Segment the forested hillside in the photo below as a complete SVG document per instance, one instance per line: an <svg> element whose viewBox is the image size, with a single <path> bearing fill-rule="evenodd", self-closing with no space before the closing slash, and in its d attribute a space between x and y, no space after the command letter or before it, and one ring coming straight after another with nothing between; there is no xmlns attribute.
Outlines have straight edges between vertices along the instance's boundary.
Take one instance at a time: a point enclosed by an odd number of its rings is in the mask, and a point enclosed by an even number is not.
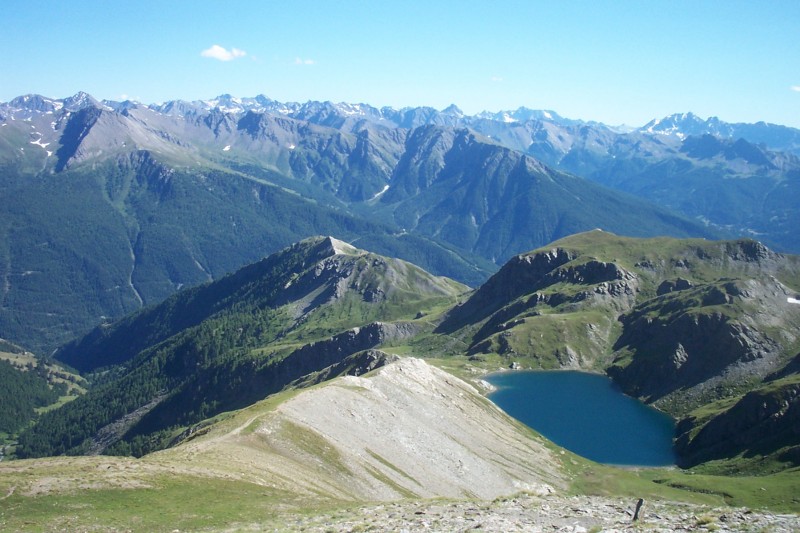
<svg viewBox="0 0 800 533"><path fill-rule="evenodd" d="M0 338L0 435L7 436L16 434L36 418L39 410L52 405L70 393L73 397L83 391L83 380L78 376L51 362L46 362L33 356L29 351Z"/></svg>
<svg viewBox="0 0 800 533"><path fill-rule="evenodd" d="M22 457L105 452L141 455L173 443L187 427L225 411L242 408L280 390L306 375L327 369L330 376L376 364L370 354L357 354L391 340L408 338L429 327L425 314L451 305L467 287L449 279L434 276L409 263L369 253L329 237L305 240L220 280L180 292L158 306L145 309L110 325L102 326L84 338L63 347L55 357L83 371L109 370L86 395L41 418L37 425L20 436L18 454Z"/></svg>

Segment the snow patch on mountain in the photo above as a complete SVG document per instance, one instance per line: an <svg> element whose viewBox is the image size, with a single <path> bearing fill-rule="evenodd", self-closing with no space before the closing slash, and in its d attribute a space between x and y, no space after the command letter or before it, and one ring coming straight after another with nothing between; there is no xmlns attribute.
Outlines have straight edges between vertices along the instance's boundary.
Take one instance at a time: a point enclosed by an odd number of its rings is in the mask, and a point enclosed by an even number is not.
<svg viewBox="0 0 800 533"><path fill-rule="evenodd" d="M383 188L383 189L374 195L373 196L370 200L375 200L379 198L383 195L390 189L390 185L386 184Z"/></svg>

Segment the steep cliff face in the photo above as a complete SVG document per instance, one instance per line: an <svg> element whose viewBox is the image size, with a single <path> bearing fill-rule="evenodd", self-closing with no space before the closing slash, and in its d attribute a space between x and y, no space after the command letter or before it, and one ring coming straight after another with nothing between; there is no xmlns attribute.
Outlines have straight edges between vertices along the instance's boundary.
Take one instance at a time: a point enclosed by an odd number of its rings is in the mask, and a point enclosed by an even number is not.
<svg viewBox="0 0 800 533"><path fill-rule="evenodd" d="M257 379L257 388L262 396L280 391L288 384L304 376L340 365L352 355L365 351L388 342L407 339L419 332L419 326L413 323L386 323L376 322L352 329L334 336L328 339L310 343L295 350L265 371L263 379Z"/></svg>
<svg viewBox="0 0 800 533"><path fill-rule="evenodd" d="M609 374L629 393L646 399L668 409L674 414L682 414L702 403L731 394L725 392L746 387L780 368L786 362L787 348L796 342L795 318L786 306L786 288L775 281L723 281L665 294L637 307L633 312L621 317L623 332L614 347L618 355L614 365L608 369ZM779 331L779 323L787 327L784 331Z"/></svg>
<svg viewBox="0 0 800 533"><path fill-rule="evenodd" d="M560 248L553 249L534 254L518 255L509 260L497 274L493 276L484 284L463 304L453 309L439 328L443 332L452 332L468 324L482 321L499 309L523 295L533 293L546 285L546 276L557 268L573 259L570 253Z"/></svg>
<svg viewBox="0 0 800 533"><path fill-rule="evenodd" d="M741 456L748 457L772 455L776 462L792 465L800 465L800 381L796 373L792 377L769 383L744 395L732 405L709 419L703 419L692 415L682 421L678 428L677 448L684 466L692 466L706 461Z"/></svg>

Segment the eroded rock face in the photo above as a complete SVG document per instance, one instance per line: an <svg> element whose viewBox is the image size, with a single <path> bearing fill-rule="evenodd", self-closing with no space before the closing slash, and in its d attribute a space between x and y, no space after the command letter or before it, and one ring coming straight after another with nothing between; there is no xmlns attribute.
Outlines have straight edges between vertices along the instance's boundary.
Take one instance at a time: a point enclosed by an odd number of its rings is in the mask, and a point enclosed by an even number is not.
<svg viewBox="0 0 800 533"><path fill-rule="evenodd" d="M779 346L763 333L731 320L720 312L695 315L685 314L673 320L664 320L643 318L626 325L626 332L618 343L619 347L634 347L641 355L622 371L613 366L608 372L631 393L655 400L679 388L690 388L720 374L727 367L736 363L744 364L777 356Z"/></svg>
<svg viewBox="0 0 800 533"><path fill-rule="evenodd" d="M750 450L765 452L788 447L781 455L779 459L795 464L800 464L800 392L800 383L789 383L765 388L748 393L731 408L711 420L692 438L691 433L696 421L687 418L678 428L679 435L676 443L684 466L691 466L705 461L732 456Z"/></svg>
<svg viewBox="0 0 800 533"><path fill-rule="evenodd" d="M541 365L567 368L587 368L606 355L610 346L608 337L618 315L629 311L635 306L640 290L640 279L638 275L614 262L582 257L579 253L559 247L515 257L462 305L454 309L439 328L440 332L450 332L465 325L480 324L476 332L472 333L468 354L495 353L509 357L525 356L534 357ZM603 315L610 315L601 319L599 325L588 321L579 326L553 320L549 325L541 326L536 317L551 317L561 313L579 312L597 310L594 319ZM554 333L549 328L560 330Z"/></svg>
<svg viewBox="0 0 800 533"><path fill-rule="evenodd" d="M545 277L545 283L564 282L578 284L584 284L588 285L619 280L630 280L635 278L635 275L612 262L607 262L595 260L590 260L585 263L564 268L559 268L554 270Z"/></svg>
<svg viewBox="0 0 800 533"><path fill-rule="evenodd" d="M614 347L619 353L632 353L634 358L627 364L614 364L607 372L630 394L656 402L679 392L685 409L699 403L714 389L745 379L762 378L780 366L784 351L782 343L768 335L765 329L749 315L736 315L726 306L746 305L748 298L736 283L727 283L722 285L684 289L680 295L668 291L659 301L640 307L621 318L623 332Z"/></svg>
<svg viewBox="0 0 800 533"><path fill-rule="evenodd" d="M777 255L760 242L752 240L743 240L741 241L736 241L737 246L729 246L729 254L731 258L736 261L753 262L773 261L777 259Z"/></svg>
<svg viewBox="0 0 800 533"><path fill-rule="evenodd" d="M366 500L394 500L406 497L472 497L488 499L522 490L546 495L564 484L557 460L541 441L528 436L494 405L484 400L472 386L420 360L408 358L389 364L368 377L347 376L315 389L306 391L279 406L274 416L267 417L255 433L270 450L297 465L294 477L298 485L314 480L314 485L334 495ZM314 455L305 443L311 442L326 452ZM259 467L271 468L273 464L265 460ZM293 435L305 435L301 440L292 442Z"/></svg>
<svg viewBox="0 0 800 533"><path fill-rule="evenodd" d="M690 281L682 278L678 278L673 280L665 280L658 286L657 291L657 295L661 295L673 292L689 289L694 286Z"/></svg>
<svg viewBox="0 0 800 533"><path fill-rule="evenodd" d="M408 338L417 333L418 327L412 323L389 323L375 322L362 327L354 328L325 340L311 343L297 349L276 364L265 373L260 385L263 389L262 396L279 391L291 382L304 376L344 362L347 358L356 353L371 349L388 341Z"/></svg>
<svg viewBox="0 0 800 533"><path fill-rule="evenodd" d="M507 262L503 267L472 295L468 301L453 310L438 330L445 332L452 331L469 322L479 322L504 305L525 294L532 293L553 282L551 277L554 270L573 259L574 255L561 248L554 248L549 251L525 255L518 255Z"/></svg>

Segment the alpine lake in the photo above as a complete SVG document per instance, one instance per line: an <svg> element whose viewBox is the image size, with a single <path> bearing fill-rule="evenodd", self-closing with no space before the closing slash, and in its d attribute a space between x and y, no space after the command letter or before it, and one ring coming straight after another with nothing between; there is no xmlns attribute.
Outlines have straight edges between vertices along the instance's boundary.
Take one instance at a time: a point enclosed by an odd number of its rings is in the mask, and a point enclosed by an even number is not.
<svg viewBox="0 0 800 533"><path fill-rule="evenodd" d="M671 417L625 394L606 376L576 371L511 371L487 375L485 379L497 389L488 396L490 400L508 414L541 434L560 446L588 459L601 463L624 466L663 466L674 465L676 460L672 440L675 424Z"/></svg>

